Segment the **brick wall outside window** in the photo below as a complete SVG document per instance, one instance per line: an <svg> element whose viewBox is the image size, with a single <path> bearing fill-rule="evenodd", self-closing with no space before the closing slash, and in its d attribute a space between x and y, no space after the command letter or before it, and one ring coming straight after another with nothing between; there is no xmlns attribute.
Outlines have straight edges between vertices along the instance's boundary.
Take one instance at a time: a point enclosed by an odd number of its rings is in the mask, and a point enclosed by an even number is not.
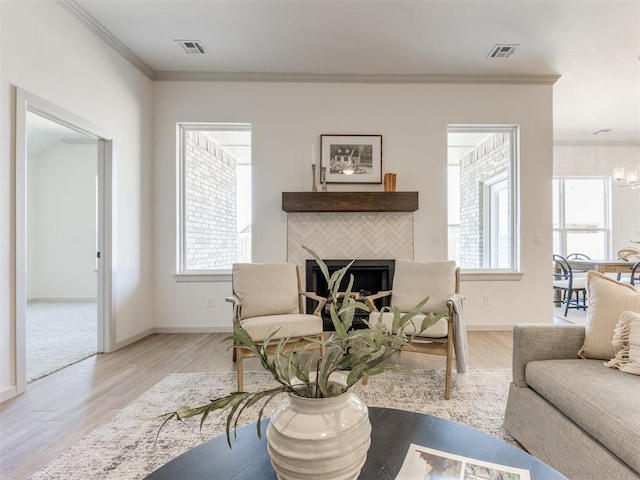
<svg viewBox="0 0 640 480"><path fill-rule="evenodd" d="M483 268L483 187L485 181L510 168L510 155L511 149L509 133L496 133L460 160L460 238L459 242L460 264L462 268Z"/></svg>
<svg viewBox="0 0 640 480"><path fill-rule="evenodd" d="M185 266L187 270L229 269L237 259L238 239L236 213L237 182L236 175L236 159L201 131L186 131L185 158Z"/></svg>

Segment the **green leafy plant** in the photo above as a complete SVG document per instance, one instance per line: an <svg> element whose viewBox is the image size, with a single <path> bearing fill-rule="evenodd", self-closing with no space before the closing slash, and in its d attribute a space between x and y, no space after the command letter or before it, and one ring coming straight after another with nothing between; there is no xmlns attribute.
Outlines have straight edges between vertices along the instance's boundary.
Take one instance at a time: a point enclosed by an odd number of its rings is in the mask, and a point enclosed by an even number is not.
<svg viewBox="0 0 640 480"><path fill-rule="evenodd" d="M292 351L286 348L287 338L278 340L275 354L267 355L266 346L273 343L274 332L260 344L256 344L244 329L238 328L224 339L235 343L235 347L250 350L259 360L262 367L272 375L278 385L272 388L256 392L235 392L198 407L184 406L160 416L164 419L157 433L172 419L182 420L192 417L200 417L200 430L211 412L218 410L227 412L226 432L227 442L231 447L231 430L235 430L241 416L247 408L261 404L256 424L258 437L261 437L261 421L267 405L280 394L287 393L309 398L323 398L336 396L346 392L363 378L402 368L397 364L386 362L391 357L398 354L403 347L409 346L412 338L437 322L445 313L427 314L418 326L413 320L427 301L428 297L421 301L410 313L401 314L395 307L384 307L375 322L366 322L366 329L351 329L356 310L370 311L369 306L351 296L354 278L351 274L345 292L340 292L340 286L353 262L331 274L327 266L317 254L310 249L303 247L316 261L327 283L329 312L335 331L326 333L325 338L314 342L318 348L309 349L310 345L298 351ZM382 322L382 314L385 310L394 312L391 330Z"/></svg>

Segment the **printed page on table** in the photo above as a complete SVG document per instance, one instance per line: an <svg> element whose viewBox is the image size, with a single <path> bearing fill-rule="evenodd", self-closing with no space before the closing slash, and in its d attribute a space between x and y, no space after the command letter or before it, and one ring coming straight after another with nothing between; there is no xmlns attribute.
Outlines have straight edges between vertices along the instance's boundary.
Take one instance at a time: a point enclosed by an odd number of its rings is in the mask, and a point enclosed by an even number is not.
<svg viewBox="0 0 640 480"><path fill-rule="evenodd" d="M486 462L433 449L415 444L411 444L401 468L395 480L473 480L484 479L519 480L530 480L530 475L528 470Z"/></svg>

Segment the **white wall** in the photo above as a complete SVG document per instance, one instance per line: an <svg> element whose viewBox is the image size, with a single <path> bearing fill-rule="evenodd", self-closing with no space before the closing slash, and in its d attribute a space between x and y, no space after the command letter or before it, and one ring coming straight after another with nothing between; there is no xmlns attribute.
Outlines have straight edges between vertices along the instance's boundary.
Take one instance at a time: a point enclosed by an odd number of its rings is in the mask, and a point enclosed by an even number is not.
<svg viewBox="0 0 640 480"><path fill-rule="evenodd" d="M115 342L121 344L146 333L152 329L151 240L151 153L152 82L95 36L59 5L53 2L0 2L0 43L1 53L0 106L1 110L0 167L0 398L7 395L16 384L13 340L15 332L12 302L14 273L12 239L15 234L12 223L15 206L13 200L13 107L15 102L13 86L17 86L87 121L113 133L115 163L113 248Z"/></svg>
<svg viewBox="0 0 640 480"><path fill-rule="evenodd" d="M97 288L96 259L96 194L97 148L96 141L91 144L71 144L60 141L39 155L28 159L27 190L30 200L28 204L27 299L85 299L96 298Z"/></svg>
<svg viewBox="0 0 640 480"><path fill-rule="evenodd" d="M518 281L462 281L462 291L466 298L465 315L470 328L508 327L516 322L550 322L552 318L549 267L551 252L552 88L546 85L426 85L157 82L154 88L154 246L154 327L168 330L231 329L231 308L223 300L231 291L230 283L177 283L174 277L176 261L176 122L244 122L252 124L253 200L253 262L285 262L287 257L287 216L281 209L281 191L310 190L310 145L314 142L318 153L320 133L383 134L383 172L396 172L398 190L419 190L420 208L415 214L415 258L419 260L445 259L447 255L446 166L448 124L518 124L521 128L521 220L522 278ZM329 185L330 190L382 190L382 185ZM214 308L205 308L205 298L208 294L214 297ZM534 243L536 231L542 233L544 241L541 246ZM444 241L434 246L432 239L437 232ZM482 298L489 294L490 305L484 307Z"/></svg>
<svg viewBox="0 0 640 480"><path fill-rule="evenodd" d="M615 167L637 168L640 163L640 145L555 145L554 150L554 175L563 176L611 176ZM640 241L640 189L623 188L612 182L611 190L612 196L612 249L611 254L615 257L616 252L623 247L632 246L631 240Z"/></svg>

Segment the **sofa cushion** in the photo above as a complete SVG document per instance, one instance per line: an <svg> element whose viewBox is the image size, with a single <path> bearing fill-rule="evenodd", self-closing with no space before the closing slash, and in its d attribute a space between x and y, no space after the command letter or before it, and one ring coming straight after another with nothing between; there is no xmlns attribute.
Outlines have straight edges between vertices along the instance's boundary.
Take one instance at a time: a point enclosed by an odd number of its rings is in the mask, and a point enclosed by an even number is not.
<svg viewBox="0 0 640 480"><path fill-rule="evenodd" d="M640 377L625 374L617 370L605 367L601 360L577 360L548 360L528 362L526 368L526 379L528 385L614 454L636 471L640 471Z"/></svg>
<svg viewBox="0 0 640 480"><path fill-rule="evenodd" d="M606 367L617 368L624 372L633 374L640 375L640 313L625 311L621 316L615 330L613 344L619 349L614 358L610 361L605 363Z"/></svg>
<svg viewBox="0 0 640 480"><path fill-rule="evenodd" d="M612 343L615 328L622 313L627 310L640 312L640 292L635 290L633 286L619 282L605 275L595 271L588 271L586 284L588 304L586 320L585 342L579 353L579 357L586 358L609 360L615 356L617 350Z"/></svg>

